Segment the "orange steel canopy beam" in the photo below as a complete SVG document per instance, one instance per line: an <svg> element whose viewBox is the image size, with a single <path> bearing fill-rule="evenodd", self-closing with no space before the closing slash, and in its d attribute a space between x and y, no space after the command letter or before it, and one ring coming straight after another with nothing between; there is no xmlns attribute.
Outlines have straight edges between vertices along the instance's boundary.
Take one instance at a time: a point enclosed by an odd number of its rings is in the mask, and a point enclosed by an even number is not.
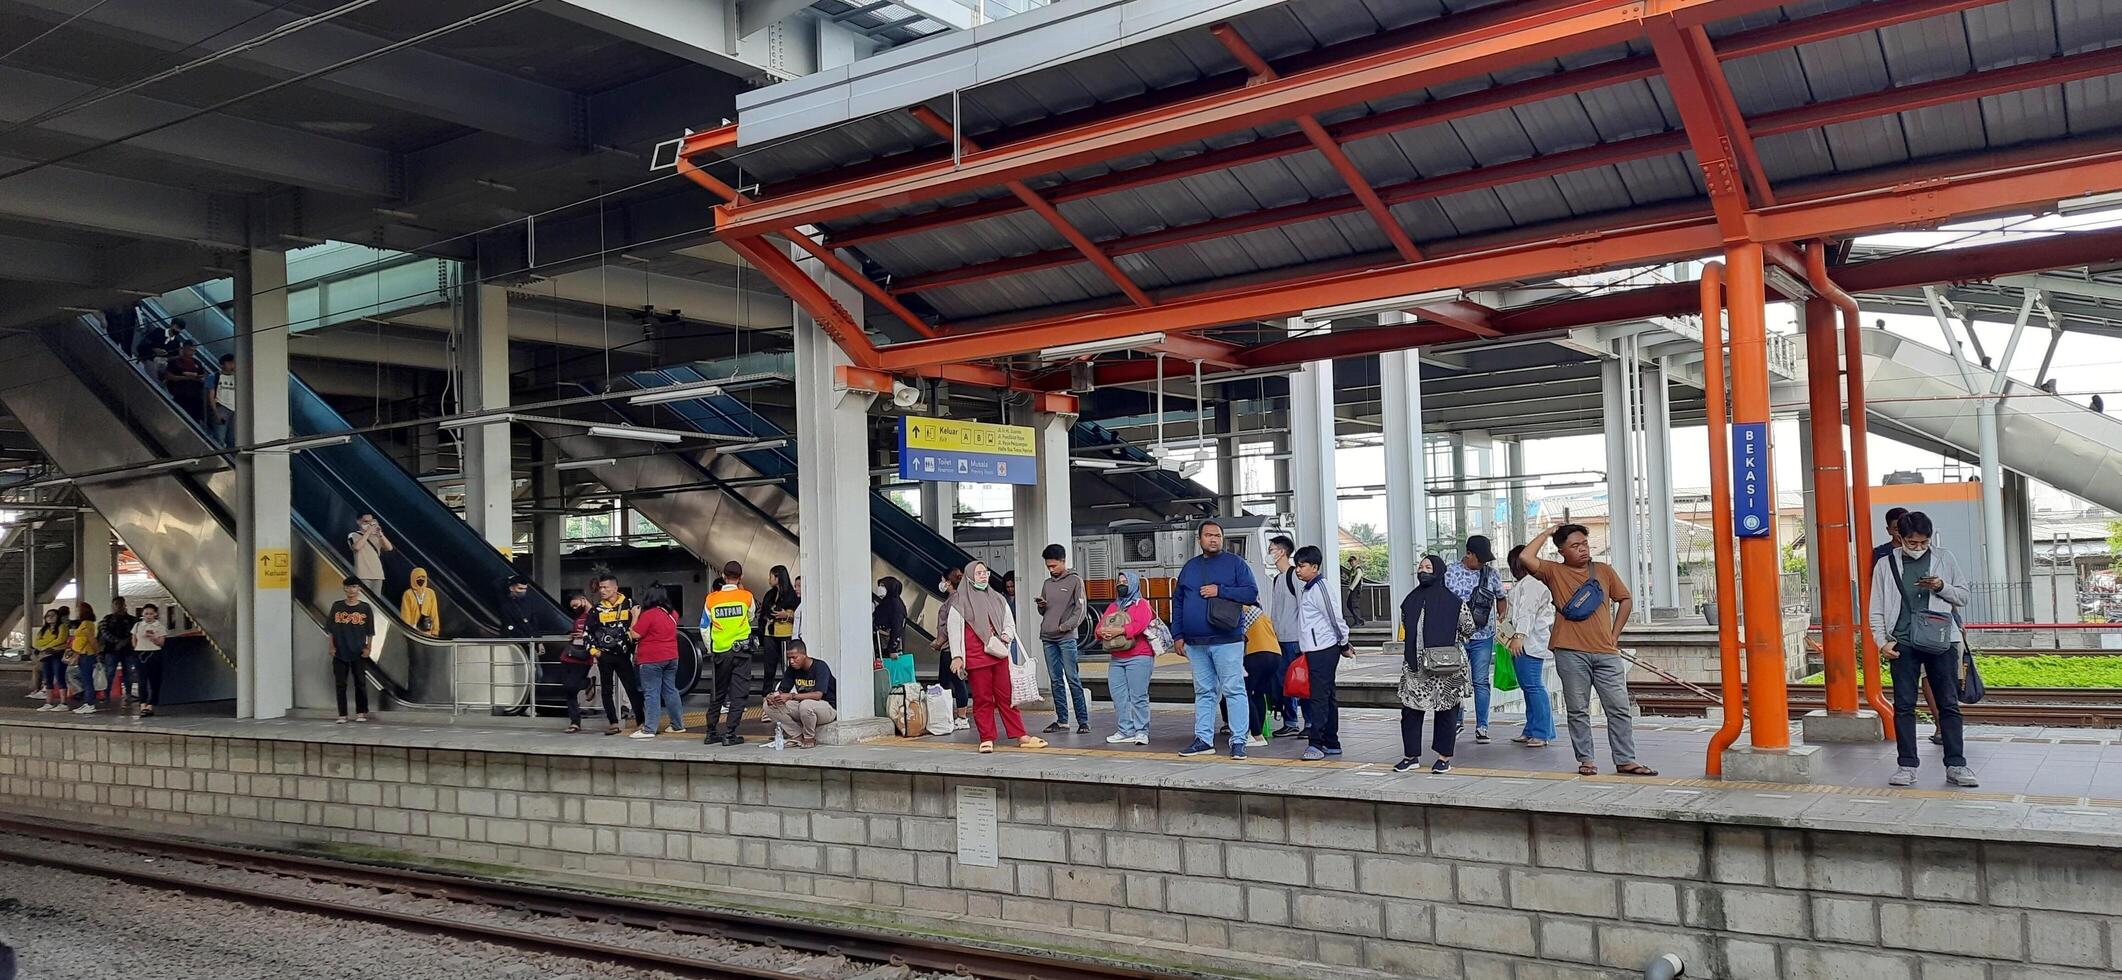
<svg viewBox="0 0 2122 980"><path fill-rule="evenodd" d="M1702 28L1681 28L1669 16L1650 19L1647 26L1656 56L1698 161L1720 228L1728 241L1749 239L1747 215L1750 202L1762 205L1774 204L1749 135L1734 103L1722 69Z"/></svg>
<svg viewBox="0 0 2122 980"><path fill-rule="evenodd" d="M1013 179L1003 185L1020 201L1037 214L1059 234L1078 252L1108 278L1137 306L1148 307L1154 302L1113 260L1103 249L1077 228L1051 204L1021 181ZM925 106L915 106L910 112L922 123L945 139L957 139L967 153L978 154L980 147L972 138L956 133L953 124Z"/></svg>
<svg viewBox="0 0 2122 980"><path fill-rule="evenodd" d="M1409 311L1426 320L1475 336L1487 338L1501 337L1502 333L1491 325L1491 318L1496 311L1480 304L1464 301L1452 301L1426 305Z"/></svg>

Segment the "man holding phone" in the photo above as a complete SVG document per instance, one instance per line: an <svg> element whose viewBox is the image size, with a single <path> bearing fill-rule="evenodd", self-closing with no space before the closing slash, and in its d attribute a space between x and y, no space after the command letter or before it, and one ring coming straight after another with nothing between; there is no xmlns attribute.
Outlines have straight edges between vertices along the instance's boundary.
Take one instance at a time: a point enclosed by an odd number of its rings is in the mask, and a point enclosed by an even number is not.
<svg viewBox="0 0 2122 980"><path fill-rule="evenodd" d="M1964 757L1963 724L1958 695L1964 641L1959 612L1972 598L1954 555L1931 547L1934 525L1925 513L1911 510L1898 518L1899 546L1872 568L1870 627L1883 657L1888 661L1892 681L1898 767L1888 783L1896 787L1913 785L1920 765L1915 728L1919 687L1927 677L1944 751L1947 783L1968 788L1980 783Z"/></svg>

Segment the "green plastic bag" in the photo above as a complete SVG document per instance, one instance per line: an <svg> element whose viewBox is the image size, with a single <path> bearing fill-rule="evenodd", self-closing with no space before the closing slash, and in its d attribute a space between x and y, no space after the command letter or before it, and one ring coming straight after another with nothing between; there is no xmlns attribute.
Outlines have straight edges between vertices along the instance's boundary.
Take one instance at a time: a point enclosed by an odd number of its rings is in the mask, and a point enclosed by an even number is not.
<svg viewBox="0 0 2122 980"><path fill-rule="evenodd" d="M1511 691L1519 689L1519 683L1515 669L1512 653L1506 644L1499 641L1494 644L1494 666L1492 684L1494 690L1503 691Z"/></svg>

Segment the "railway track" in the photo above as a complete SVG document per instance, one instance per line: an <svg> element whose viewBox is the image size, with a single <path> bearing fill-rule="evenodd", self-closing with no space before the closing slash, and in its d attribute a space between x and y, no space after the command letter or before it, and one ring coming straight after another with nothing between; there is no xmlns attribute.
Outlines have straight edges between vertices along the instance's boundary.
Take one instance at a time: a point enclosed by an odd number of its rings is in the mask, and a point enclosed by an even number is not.
<svg viewBox="0 0 2122 980"><path fill-rule="evenodd" d="M98 849L129 858L147 856L312 883L332 884L539 916L632 927L656 932L831 956L885 966L995 980L1112 980L1176 976L1082 960L889 934L795 919L788 919L197 842L74 825L62 829L0 817L0 833ZM208 880L135 861L110 862L60 853L30 853L0 846L0 860L61 869L224 900L372 922L634 968L716 980L759 980L790 977L787 971L508 926L294 894L284 890Z"/></svg>
<svg viewBox="0 0 2122 980"><path fill-rule="evenodd" d="M1970 723L2095 728L2122 727L2122 692L2104 689L2068 688L1994 688L1989 689L1983 703L1962 705L1963 717ZM1683 686L1666 682L1631 681L1629 688L1638 706L1645 714L1667 716L1702 716L1710 704ZM1793 684L1789 688L1792 714L1825 707L1824 688L1820 685Z"/></svg>

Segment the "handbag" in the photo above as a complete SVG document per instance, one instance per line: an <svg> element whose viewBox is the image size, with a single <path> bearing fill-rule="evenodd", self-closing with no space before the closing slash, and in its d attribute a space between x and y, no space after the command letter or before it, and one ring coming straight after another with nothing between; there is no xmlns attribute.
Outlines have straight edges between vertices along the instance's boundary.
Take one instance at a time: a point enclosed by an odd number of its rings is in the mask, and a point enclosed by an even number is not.
<svg viewBox="0 0 2122 980"><path fill-rule="evenodd" d="M1986 693L1986 688L1979 671L1973 651L1962 646L1958 682L1958 702L1965 704L1981 703Z"/></svg>
<svg viewBox="0 0 2122 980"><path fill-rule="evenodd" d="M1160 656L1171 650L1174 645L1174 638L1167 623L1158 618L1153 618L1144 635L1149 641L1154 655Z"/></svg>
<svg viewBox="0 0 2122 980"><path fill-rule="evenodd" d="M1520 684L1516 671L1512 652L1505 643L1497 642L1494 646L1494 663L1492 686L1494 690L1511 691L1519 689Z"/></svg>
<svg viewBox="0 0 2122 980"><path fill-rule="evenodd" d="M1125 636L1125 630L1131 621L1127 611L1115 608L1104 616L1099 625L1099 632L1109 632L1115 634L1101 640L1101 648L1108 652L1123 652L1132 648L1136 640Z"/></svg>
<svg viewBox="0 0 2122 980"><path fill-rule="evenodd" d="M1308 654L1301 653L1291 661L1284 674L1282 691L1286 698L1302 700L1311 698L1312 694L1308 665Z"/></svg>
<svg viewBox="0 0 2122 980"><path fill-rule="evenodd" d="M1014 707L1038 702L1042 700L1038 690L1036 668L1025 654L1021 645L1012 643L1008 655L1011 685L1011 702Z"/></svg>
<svg viewBox="0 0 2122 980"><path fill-rule="evenodd" d="M1572 622L1580 622L1588 619L1606 606L1606 596L1598 575L1598 563L1589 566L1587 580L1574 590L1569 598L1557 611L1565 619Z"/></svg>
<svg viewBox="0 0 2122 980"><path fill-rule="evenodd" d="M1469 666L1466 651L1462 646L1451 645L1449 646L1427 646L1420 648L1418 658L1422 671L1427 673L1448 674L1465 672Z"/></svg>

